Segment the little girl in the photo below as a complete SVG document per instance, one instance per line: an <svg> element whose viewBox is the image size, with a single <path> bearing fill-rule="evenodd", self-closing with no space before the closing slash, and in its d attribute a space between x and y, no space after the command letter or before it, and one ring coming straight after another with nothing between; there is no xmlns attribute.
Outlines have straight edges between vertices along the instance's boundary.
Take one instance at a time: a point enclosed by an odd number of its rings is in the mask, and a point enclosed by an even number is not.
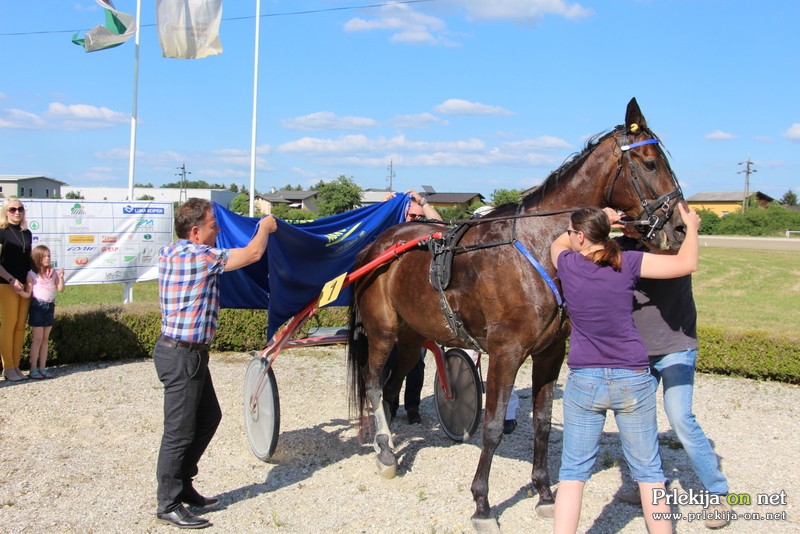
<svg viewBox="0 0 800 534"><path fill-rule="evenodd" d="M29 377L33 379L53 378L46 370L46 361L49 336L54 321L55 299L55 291L63 292L65 288L64 269L60 269L56 272L51 263L51 256L49 248L43 245L37 245L31 252L31 260L34 268L28 272L26 287L20 295L31 298L29 317L29 322L32 332L32 340L30 350L30 370Z"/></svg>

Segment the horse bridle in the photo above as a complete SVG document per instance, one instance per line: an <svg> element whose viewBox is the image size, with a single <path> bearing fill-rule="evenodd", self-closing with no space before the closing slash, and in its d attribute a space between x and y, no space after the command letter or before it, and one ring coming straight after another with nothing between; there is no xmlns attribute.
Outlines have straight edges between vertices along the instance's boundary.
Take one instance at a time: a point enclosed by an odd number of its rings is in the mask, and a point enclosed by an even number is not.
<svg viewBox="0 0 800 534"><path fill-rule="evenodd" d="M643 188L643 184L652 191L648 184L641 179L636 171L636 167L630 155L631 150L644 145L655 144L663 156L665 162L667 158L656 137L649 139L629 144L620 144L619 140L615 137L622 154L616 174L606 194L606 203L611 206L611 198L614 187L623 169L625 160L630 170L631 182L638 196L643 209L633 220L623 218L618 223L633 226L642 236L641 241L651 240L654 234L663 228L667 221L672 217L676 205L683 197L682 191L671 167L667 164L675 189L668 193L659 197L652 201L648 201ZM650 132L643 128L648 134Z"/></svg>

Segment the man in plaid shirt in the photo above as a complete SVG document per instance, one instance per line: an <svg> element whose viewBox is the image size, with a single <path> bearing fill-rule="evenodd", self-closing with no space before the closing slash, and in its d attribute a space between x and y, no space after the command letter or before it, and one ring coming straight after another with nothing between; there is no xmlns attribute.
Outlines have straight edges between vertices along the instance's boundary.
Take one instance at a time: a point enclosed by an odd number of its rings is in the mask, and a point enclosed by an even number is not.
<svg viewBox="0 0 800 534"><path fill-rule="evenodd" d="M193 488L192 479L198 474L198 463L221 421L221 411L214 389L208 367L209 354L208 349L216 331L219 308L219 276L222 272L235 270L259 261L266 250L269 234L277 230L275 219L270 216L260 219L256 234L244 248L222 249L214 247L219 231L210 201L193 197L178 208L175 218L175 228L179 241L161 249L159 259L159 291L162 319L162 334L155 346L153 357L158 376L164 386L164 429L157 464L158 497L157 520L181 528L203 528L211 525L207 519L196 516L182 504L203 508L215 506L219 499L204 497Z"/></svg>

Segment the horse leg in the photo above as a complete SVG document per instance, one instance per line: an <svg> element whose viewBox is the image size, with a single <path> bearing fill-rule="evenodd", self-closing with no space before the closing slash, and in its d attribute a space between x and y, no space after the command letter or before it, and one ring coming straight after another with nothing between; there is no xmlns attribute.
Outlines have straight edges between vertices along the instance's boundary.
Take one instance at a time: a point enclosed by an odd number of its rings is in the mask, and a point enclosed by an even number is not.
<svg viewBox="0 0 800 534"><path fill-rule="evenodd" d="M365 372L366 396L374 418L375 426L375 438L373 444L377 456L376 461L379 474L386 478L392 478L396 476L397 461L393 451L394 447L387 417L383 404L381 380L382 369L375 369L370 366Z"/></svg>
<svg viewBox="0 0 800 534"><path fill-rule="evenodd" d="M489 368L487 374L486 404L482 432L482 449L477 469L471 487L471 491L477 508L471 519L475 531L481 533L500 533L499 526L496 519L491 515L491 507L488 500L488 480L494 453L502 438L502 433L505 414L514 381L519 365L502 364L503 354L492 354L489 358Z"/></svg>
<svg viewBox="0 0 800 534"><path fill-rule="evenodd" d="M550 485L550 477L548 467L548 452L551 424L554 388L564 356L565 348L565 341L558 341L548 348L541 354L534 357L534 361L532 374L534 447L532 475L532 482L539 496L535 509L538 515L543 518L553 518L555 501Z"/></svg>

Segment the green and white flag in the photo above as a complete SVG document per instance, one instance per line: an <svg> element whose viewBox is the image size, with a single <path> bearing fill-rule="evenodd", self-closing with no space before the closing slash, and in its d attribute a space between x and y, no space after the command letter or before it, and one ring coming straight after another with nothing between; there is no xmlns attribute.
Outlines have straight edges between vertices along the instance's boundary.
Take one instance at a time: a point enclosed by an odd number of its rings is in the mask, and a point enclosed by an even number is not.
<svg viewBox="0 0 800 534"><path fill-rule="evenodd" d="M135 20L133 16L116 10L111 0L95 0L99 5L104 8L106 21L104 25L98 26L88 31L82 39L79 39L77 33L73 35L72 42L76 44L84 47L86 52L91 52L119 46L134 36L136 29Z"/></svg>

